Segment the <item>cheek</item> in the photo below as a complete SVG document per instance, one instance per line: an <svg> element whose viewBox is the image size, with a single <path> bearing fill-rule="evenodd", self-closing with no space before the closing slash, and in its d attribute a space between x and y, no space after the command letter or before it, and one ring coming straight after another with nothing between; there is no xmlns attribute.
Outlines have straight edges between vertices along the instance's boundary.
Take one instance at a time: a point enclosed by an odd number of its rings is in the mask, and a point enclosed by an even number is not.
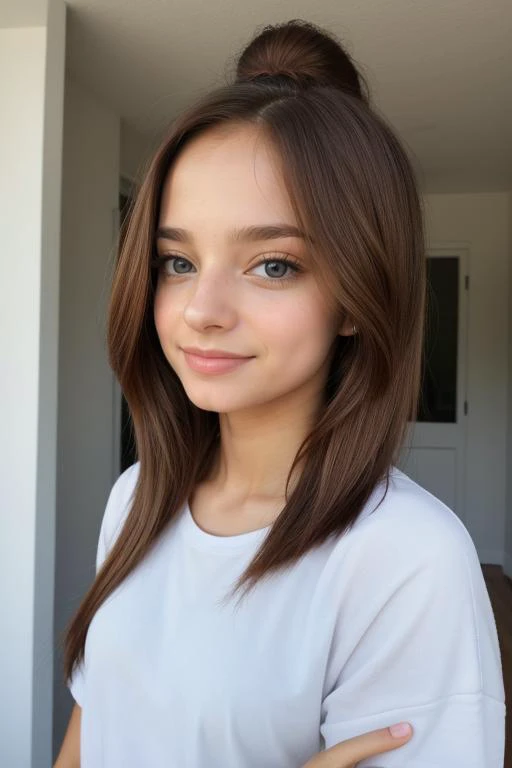
<svg viewBox="0 0 512 768"><path fill-rule="evenodd" d="M165 292L157 287L155 292L153 313L154 321L157 333L163 342L163 337L171 331L174 324L172 308L172 304L166 299Z"/></svg>
<svg viewBox="0 0 512 768"><path fill-rule="evenodd" d="M267 337L270 345L279 356L288 358L300 367L317 366L325 358L333 339L332 321L317 304L295 302L280 310L279 314L269 316L266 321Z"/></svg>
<svg viewBox="0 0 512 768"><path fill-rule="evenodd" d="M159 325L163 326L170 321L172 305L169 301L169 297L166 294L166 292L158 282L155 291L155 297L153 303L153 315L157 329Z"/></svg>

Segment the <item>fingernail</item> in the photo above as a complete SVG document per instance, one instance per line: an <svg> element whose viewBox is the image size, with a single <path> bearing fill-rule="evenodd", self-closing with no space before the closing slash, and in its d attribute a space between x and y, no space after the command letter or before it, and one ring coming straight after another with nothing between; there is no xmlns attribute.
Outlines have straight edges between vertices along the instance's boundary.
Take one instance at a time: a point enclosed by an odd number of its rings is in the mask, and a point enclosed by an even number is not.
<svg viewBox="0 0 512 768"><path fill-rule="evenodd" d="M411 733L411 727L409 723L402 722L389 727L390 732L393 737L397 738L406 736Z"/></svg>

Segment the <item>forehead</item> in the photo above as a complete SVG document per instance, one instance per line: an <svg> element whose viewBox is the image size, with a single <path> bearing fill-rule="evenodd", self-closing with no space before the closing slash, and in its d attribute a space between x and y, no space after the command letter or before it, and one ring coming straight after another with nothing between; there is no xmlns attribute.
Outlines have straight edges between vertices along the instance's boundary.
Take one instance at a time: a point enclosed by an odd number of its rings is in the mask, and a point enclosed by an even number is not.
<svg viewBox="0 0 512 768"><path fill-rule="evenodd" d="M235 218L247 224L277 219L295 224L295 218L283 179L279 158L273 146L260 128L252 125L234 126L215 126L188 143L175 160L165 180L162 192L159 223L193 227L193 220L200 216L203 223L209 216L215 217L219 224L225 220L231 227Z"/></svg>

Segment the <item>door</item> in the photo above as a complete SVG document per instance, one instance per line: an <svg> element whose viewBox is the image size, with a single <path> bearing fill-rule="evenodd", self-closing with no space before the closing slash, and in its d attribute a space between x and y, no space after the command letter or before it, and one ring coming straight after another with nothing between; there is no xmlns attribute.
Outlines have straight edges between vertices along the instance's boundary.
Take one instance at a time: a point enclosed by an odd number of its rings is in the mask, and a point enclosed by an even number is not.
<svg viewBox="0 0 512 768"><path fill-rule="evenodd" d="M398 466L413 479L444 502L463 520L464 514L466 425L468 408L466 384L469 276L467 250L460 248L431 248L427 254L428 301L421 394L417 420L409 425L408 435L403 447Z"/></svg>

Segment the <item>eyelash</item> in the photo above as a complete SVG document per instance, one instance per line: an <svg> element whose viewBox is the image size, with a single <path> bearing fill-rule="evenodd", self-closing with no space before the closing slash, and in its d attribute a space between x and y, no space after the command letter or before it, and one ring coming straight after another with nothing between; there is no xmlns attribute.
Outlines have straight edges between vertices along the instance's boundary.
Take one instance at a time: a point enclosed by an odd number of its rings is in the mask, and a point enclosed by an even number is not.
<svg viewBox="0 0 512 768"><path fill-rule="evenodd" d="M270 263L283 263L292 270L292 274L286 277L278 277L276 278L266 277L261 278L268 282L281 284L290 282L296 279L296 275L303 271L296 260L289 256L278 258L266 258L254 265L253 269L260 266ZM164 272L164 268L167 262L177 259L191 263L188 259L178 254L170 253L153 257L150 267L160 272ZM165 277L171 278L185 276L191 273L184 273L180 274L165 274Z"/></svg>

